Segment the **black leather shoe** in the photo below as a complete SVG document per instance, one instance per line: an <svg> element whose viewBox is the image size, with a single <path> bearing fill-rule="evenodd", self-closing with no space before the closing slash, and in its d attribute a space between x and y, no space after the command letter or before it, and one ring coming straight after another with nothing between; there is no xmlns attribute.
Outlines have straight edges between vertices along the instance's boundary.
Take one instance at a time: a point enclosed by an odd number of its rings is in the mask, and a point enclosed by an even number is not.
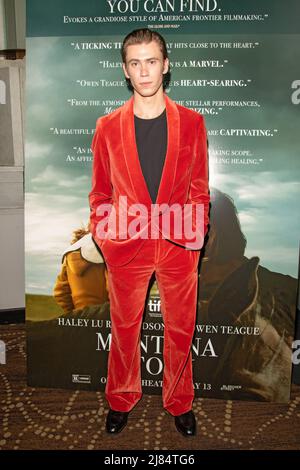
<svg viewBox="0 0 300 470"><path fill-rule="evenodd" d="M125 412L117 411L110 409L107 416L106 423L106 431L109 433L113 433L115 434L121 432L122 430L126 425L129 412Z"/></svg>
<svg viewBox="0 0 300 470"><path fill-rule="evenodd" d="M192 410L189 411L183 414L176 416L175 417L175 425L178 431L185 436L194 436L196 433L196 421L195 416Z"/></svg>

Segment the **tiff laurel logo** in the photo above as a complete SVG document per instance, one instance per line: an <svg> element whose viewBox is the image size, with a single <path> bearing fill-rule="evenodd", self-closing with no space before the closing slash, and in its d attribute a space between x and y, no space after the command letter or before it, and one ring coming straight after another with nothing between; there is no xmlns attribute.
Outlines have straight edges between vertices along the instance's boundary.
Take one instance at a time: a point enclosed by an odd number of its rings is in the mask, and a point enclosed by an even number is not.
<svg viewBox="0 0 300 470"><path fill-rule="evenodd" d="M4 341L0 340L0 364L4 365L5 363L6 365L6 345Z"/></svg>

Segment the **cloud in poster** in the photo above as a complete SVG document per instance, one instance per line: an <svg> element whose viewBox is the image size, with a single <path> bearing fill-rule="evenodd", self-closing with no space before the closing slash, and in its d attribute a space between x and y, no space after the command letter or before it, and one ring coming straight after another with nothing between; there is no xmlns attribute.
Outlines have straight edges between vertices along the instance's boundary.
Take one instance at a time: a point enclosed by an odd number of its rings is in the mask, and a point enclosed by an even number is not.
<svg viewBox="0 0 300 470"><path fill-rule="evenodd" d="M87 201L85 203L84 199L75 195L56 194L42 195L35 193L27 193L25 201L26 215L25 223L26 227L26 253L38 254L40 257L46 256L56 260L70 243L73 231L88 223L89 217L89 207Z"/></svg>
<svg viewBox="0 0 300 470"><path fill-rule="evenodd" d="M26 161L30 159L44 159L50 157L50 156L53 151L53 147L51 144L47 143L39 143L36 141L29 141L27 140L25 147Z"/></svg>
<svg viewBox="0 0 300 470"><path fill-rule="evenodd" d="M264 207L268 204L278 201L279 202L288 199L294 200L295 197L299 197L300 193L300 182L292 179L284 179L285 177L284 172L279 172L263 171L258 173L257 172L247 173L238 172L230 173L215 173L211 182L212 185L221 189L234 195L234 198L256 206Z"/></svg>
<svg viewBox="0 0 300 470"><path fill-rule="evenodd" d="M70 244L74 230L87 225L90 213L88 203L84 198L76 195L67 195L62 192L54 191L50 194L28 193L25 196L25 209L26 213L25 222L26 229L25 244L26 268L26 293L46 294L51 295L56 278L60 271L61 267L62 253Z"/></svg>
<svg viewBox="0 0 300 470"><path fill-rule="evenodd" d="M262 265L275 271L293 275L297 278L297 264L294 259L297 252L299 243L299 211L298 204L300 193L300 182L292 179L283 172L267 172L258 173L236 173L230 174L219 173L213 175L213 186L227 194L232 198L237 210L242 230L247 239L246 256L259 256Z"/></svg>
<svg viewBox="0 0 300 470"><path fill-rule="evenodd" d="M53 188L53 185L59 188L72 188L77 189L83 186L89 185L90 179L87 175L83 175L73 178L67 177L67 175L61 175L58 179L58 174L56 169L52 165L48 165L45 170L32 179L31 182L39 184L46 185Z"/></svg>

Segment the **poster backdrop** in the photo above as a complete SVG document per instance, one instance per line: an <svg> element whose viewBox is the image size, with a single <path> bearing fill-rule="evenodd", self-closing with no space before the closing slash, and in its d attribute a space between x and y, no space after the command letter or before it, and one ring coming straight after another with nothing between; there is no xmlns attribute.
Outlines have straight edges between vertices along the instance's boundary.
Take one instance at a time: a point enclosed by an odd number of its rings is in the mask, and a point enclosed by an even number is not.
<svg viewBox="0 0 300 470"><path fill-rule="evenodd" d="M27 18L26 215L26 277L28 344L28 384L34 386L62 387L105 390L107 356L110 344L109 291L104 260L91 241L87 226L89 218L88 194L91 187L92 154L90 147L97 118L120 107L131 95L122 72L120 50L123 37L134 28L147 27L162 33L167 43L171 67L171 82L166 92L173 100L204 115L208 131L211 198L211 226L199 272L198 315L193 346L193 359L196 396L288 402L291 376L291 347L294 333L298 263L299 206L299 105L300 99L299 0L252 0L240 2L232 0L53 0L46 4L37 0L27 0ZM154 277L145 308L141 345L144 393L161 394L163 361L163 322L156 282Z"/></svg>

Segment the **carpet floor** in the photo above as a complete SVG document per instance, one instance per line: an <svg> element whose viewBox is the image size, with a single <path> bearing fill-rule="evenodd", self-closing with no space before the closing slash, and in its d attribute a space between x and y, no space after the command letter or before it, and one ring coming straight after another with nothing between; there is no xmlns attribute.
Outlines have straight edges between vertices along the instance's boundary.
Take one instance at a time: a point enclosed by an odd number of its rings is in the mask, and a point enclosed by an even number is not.
<svg viewBox="0 0 300 470"><path fill-rule="evenodd" d="M178 433L174 424L174 418L163 410L160 396L144 395L142 399L129 415L127 427L119 434L112 437L105 432L105 418L109 408L102 392L93 392L27 387L26 382L26 357L25 324L0 325L0 339L6 343L6 365L0 365L0 450L99 450L206 450L229 449L252 450L300 450L300 386L293 385L289 404L195 398L193 407L198 425L196 436L187 438Z"/></svg>

